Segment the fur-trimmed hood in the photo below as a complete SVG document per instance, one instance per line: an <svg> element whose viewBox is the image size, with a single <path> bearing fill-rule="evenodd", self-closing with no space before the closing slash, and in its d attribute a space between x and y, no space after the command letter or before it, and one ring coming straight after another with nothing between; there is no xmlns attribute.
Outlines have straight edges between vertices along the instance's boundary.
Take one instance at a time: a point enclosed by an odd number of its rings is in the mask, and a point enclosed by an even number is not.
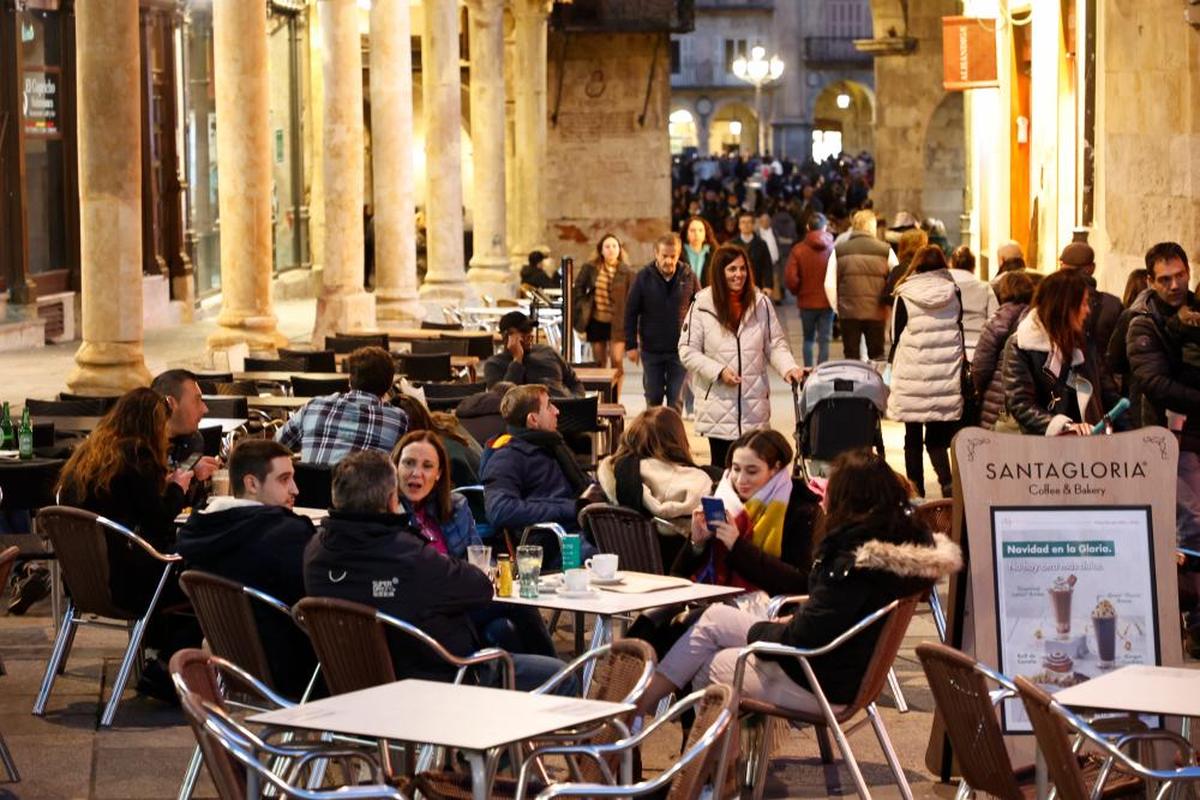
<svg viewBox="0 0 1200 800"><path fill-rule="evenodd" d="M960 547L943 534L933 533L933 546L914 543L896 544L870 538L854 551L854 568L887 571L903 578L916 578L936 581L945 576L959 571L962 567L962 555Z"/></svg>

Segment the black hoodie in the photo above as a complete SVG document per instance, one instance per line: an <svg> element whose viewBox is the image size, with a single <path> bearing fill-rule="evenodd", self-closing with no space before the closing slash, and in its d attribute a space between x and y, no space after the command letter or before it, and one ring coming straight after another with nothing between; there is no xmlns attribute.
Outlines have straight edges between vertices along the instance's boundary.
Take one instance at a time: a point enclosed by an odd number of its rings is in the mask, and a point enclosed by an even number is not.
<svg viewBox="0 0 1200 800"><path fill-rule="evenodd" d="M241 505L210 512L193 513L179 532L177 548L187 567L204 571L260 590L291 606L304 596L303 557L305 547L315 532L311 521L283 506ZM255 603L255 614L276 687L289 697L298 698L312 674L316 662L306 636L275 611Z"/></svg>
<svg viewBox="0 0 1200 800"><path fill-rule="evenodd" d="M485 573L464 561L444 556L414 530L408 514L363 514L334 511L325 519L306 550L304 564L305 585L310 595L338 598L368 605L419 627L456 655L465 656L480 648L482 643L467 613L488 604L493 598L492 584ZM397 678L452 679L455 670L401 633L388 633Z"/></svg>

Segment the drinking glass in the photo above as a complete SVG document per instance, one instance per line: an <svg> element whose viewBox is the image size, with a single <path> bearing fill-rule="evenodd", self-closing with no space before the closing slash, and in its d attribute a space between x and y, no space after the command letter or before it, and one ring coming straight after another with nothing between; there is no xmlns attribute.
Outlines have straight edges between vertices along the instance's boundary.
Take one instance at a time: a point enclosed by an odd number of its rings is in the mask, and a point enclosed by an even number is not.
<svg viewBox="0 0 1200 800"><path fill-rule="evenodd" d="M538 597L538 586L543 556L543 547L534 545L525 545L517 547L517 565L519 573L519 597L533 599Z"/></svg>
<svg viewBox="0 0 1200 800"><path fill-rule="evenodd" d="M492 547L483 545L470 545L467 549L467 554L468 562L482 571L491 577L492 573L491 558Z"/></svg>

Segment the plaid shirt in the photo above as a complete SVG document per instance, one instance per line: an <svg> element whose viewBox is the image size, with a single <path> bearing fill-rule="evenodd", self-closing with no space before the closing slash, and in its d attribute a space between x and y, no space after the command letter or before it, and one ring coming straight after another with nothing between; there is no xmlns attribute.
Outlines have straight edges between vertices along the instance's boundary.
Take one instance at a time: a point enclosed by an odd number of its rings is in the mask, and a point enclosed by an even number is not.
<svg viewBox="0 0 1200 800"><path fill-rule="evenodd" d="M335 464L348 454L361 450L374 449L389 453L408 428L408 416L400 409L383 403L379 397L363 391L353 390L347 392L314 398L293 415L277 434L276 440L293 450L300 446L302 462L318 464Z"/></svg>

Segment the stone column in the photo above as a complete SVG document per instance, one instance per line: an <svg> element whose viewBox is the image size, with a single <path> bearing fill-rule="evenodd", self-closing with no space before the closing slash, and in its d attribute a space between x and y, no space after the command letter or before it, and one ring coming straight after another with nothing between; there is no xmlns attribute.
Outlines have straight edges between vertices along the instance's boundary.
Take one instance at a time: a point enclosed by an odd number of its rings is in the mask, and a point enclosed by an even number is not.
<svg viewBox="0 0 1200 800"><path fill-rule="evenodd" d="M351 332L375 327L375 299L364 290L364 141L361 46L357 0L317 0L322 38L323 110L322 164L325 219L323 270L313 337L317 345L336 332Z"/></svg>
<svg viewBox="0 0 1200 800"><path fill-rule="evenodd" d="M548 17L552 4L546 0L511 0L515 24L515 146L515 170L518 227L514 234L511 261L515 270L519 271L532 249L545 248L545 219L543 200L543 178L547 145L547 51Z"/></svg>
<svg viewBox="0 0 1200 800"><path fill-rule="evenodd" d="M414 179L412 163L413 119L411 34L409 0L374 0L370 14L371 45L370 49L371 105L373 139L372 158L374 185L375 301L377 317L381 320L419 320L423 313L417 297L416 232L414 213Z"/></svg>
<svg viewBox="0 0 1200 800"><path fill-rule="evenodd" d="M76 7L77 72L82 324L83 340L66 383L72 393L98 395L122 393L134 387L148 385L151 378L143 359L143 307L141 221L141 137L139 79L139 13L137 0L91 0Z"/></svg>
<svg viewBox="0 0 1200 800"><path fill-rule="evenodd" d="M424 26L422 34L422 79L427 171L426 206L427 274L420 291L422 297L463 297L464 268L461 142L461 85L457 2L424 3Z"/></svg>
<svg viewBox="0 0 1200 800"><path fill-rule="evenodd" d="M468 276L472 283L511 283L506 231L504 38L503 23L503 0L467 0L470 24L470 104L474 170L474 250Z"/></svg>
<svg viewBox="0 0 1200 800"><path fill-rule="evenodd" d="M213 7L214 65L216 95L218 172L221 180L219 199L222 306L215 331L208 336L209 349L220 349L245 342L252 353L273 352L288 341L278 330L272 305L273 247L271 220L272 179L270 141L267 19L260 4L241 0L216 0Z"/></svg>

